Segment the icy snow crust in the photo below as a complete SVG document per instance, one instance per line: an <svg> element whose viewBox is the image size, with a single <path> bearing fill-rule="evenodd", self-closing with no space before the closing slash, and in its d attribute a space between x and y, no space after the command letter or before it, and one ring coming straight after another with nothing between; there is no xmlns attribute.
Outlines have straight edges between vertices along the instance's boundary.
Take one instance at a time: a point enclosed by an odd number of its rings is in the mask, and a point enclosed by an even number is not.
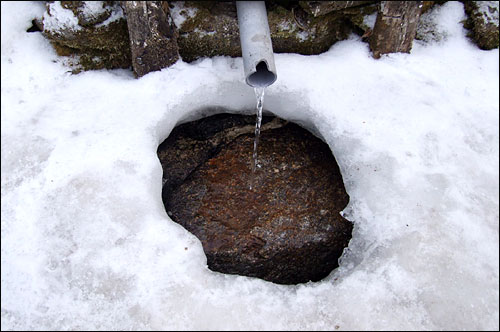
<svg viewBox="0 0 500 332"><path fill-rule="evenodd" d="M411 54L395 54L373 61L366 45L354 36L318 56L277 54L278 81L267 90L264 108L281 117L301 123L325 138L338 160L351 201L344 213L355 225L353 238L339 268L321 282L289 286L277 285L258 279L210 272L199 240L168 217L161 203L162 170L155 151L177 123L228 110L239 113L251 113L256 104L252 89L245 85L241 58L216 57L189 64L180 61L170 68L135 79L129 71L94 71L71 76L41 34L25 32L34 17L43 15L42 3L1 2L1 86L1 329L98 329L102 330L159 329L355 329L498 329L499 301L499 93L499 50L481 51L468 42L459 21L464 17L461 3L447 3L435 11L447 39L427 44L416 43Z"/></svg>

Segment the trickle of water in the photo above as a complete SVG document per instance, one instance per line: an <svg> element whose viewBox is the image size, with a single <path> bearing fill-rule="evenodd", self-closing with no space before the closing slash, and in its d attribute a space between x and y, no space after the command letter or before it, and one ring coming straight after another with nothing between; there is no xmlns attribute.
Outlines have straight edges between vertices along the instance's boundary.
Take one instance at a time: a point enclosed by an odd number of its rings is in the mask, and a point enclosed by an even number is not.
<svg viewBox="0 0 500 332"><path fill-rule="evenodd" d="M257 117L255 131L254 147L253 154L252 172L255 173L256 169L259 165L258 164L258 146L260 135L260 131L262 118L262 114L264 97L265 87L256 87L254 89L257 101Z"/></svg>
<svg viewBox="0 0 500 332"><path fill-rule="evenodd" d="M255 131L254 145L252 165L252 178L250 182L250 190L254 189L253 188L253 183L255 179L255 174L257 167L261 167L258 164L258 145L260 136L260 132L262 117L263 102L264 98L265 87L256 87L254 89L257 101L257 117Z"/></svg>

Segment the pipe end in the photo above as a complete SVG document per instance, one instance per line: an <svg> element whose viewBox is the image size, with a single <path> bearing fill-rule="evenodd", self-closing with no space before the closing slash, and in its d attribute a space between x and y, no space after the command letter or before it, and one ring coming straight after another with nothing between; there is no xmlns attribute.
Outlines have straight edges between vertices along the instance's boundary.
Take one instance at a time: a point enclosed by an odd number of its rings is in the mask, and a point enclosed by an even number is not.
<svg viewBox="0 0 500 332"><path fill-rule="evenodd" d="M256 71L248 76L246 80L247 84L253 87L266 87L274 83L277 79L277 75L273 72L269 71L267 63L264 61L260 61L256 67Z"/></svg>

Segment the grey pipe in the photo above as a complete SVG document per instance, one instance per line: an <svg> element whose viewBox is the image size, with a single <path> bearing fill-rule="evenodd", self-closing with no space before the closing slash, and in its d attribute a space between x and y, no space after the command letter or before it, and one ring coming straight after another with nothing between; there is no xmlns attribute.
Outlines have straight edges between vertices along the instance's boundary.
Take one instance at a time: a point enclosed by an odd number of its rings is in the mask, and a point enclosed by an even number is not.
<svg viewBox="0 0 500 332"><path fill-rule="evenodd" d="M264 1L236 1L239 30L246 83L253 87L265 87L274 83L277 78L271 39L266 10Z"/></svg>

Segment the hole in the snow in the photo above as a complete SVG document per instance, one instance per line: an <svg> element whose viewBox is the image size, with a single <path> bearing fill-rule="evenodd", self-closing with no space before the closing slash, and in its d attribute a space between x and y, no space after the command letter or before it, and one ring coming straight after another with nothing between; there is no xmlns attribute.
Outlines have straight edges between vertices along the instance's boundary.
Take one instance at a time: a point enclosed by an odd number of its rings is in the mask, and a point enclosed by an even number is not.
<svg viewBox="0 0 500 332"><path fill-rule="evenodd" d="M25 31L32 33L30 32L41 32L42 30L39 25L39 24L36 19L33 19L32 22L32 26Z"/></svg>
<svg viewBox="0 0 500 332"><path fill-rule="evenodd" d="M349 201L338 165L327 144L296 124L274 117L267 116L263 117L259 147L259 169L252 173L252 159L255 123L255 116L219 114L177 126L157 150L163 169L163 201L168 215L200 239L207 258L208 267L213 271L255 277L281 284L294 284L324 279L338 264L338 259L351 238L352 224L338 213L345 208Z"/></svg>

